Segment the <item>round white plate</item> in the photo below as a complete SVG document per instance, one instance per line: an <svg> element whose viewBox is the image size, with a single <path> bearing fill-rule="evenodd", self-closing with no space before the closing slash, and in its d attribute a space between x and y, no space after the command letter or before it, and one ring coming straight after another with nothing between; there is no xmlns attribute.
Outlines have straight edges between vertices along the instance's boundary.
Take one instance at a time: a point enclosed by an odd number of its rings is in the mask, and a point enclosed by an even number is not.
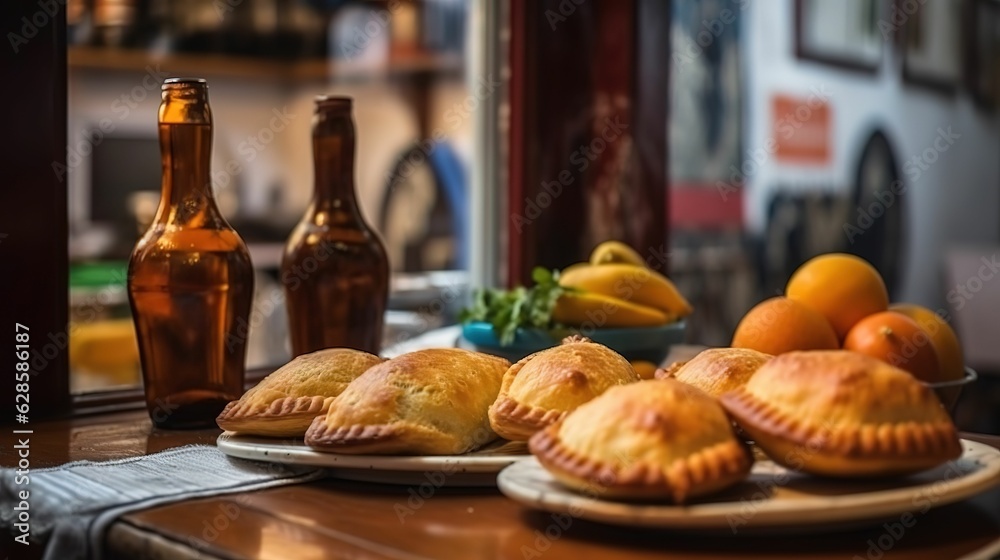
<svg viewBox="0 0 1000 560"><path fill-rule="evenodd" d="M917 516L931 508L962 500L1000 483L1000 449L962 439L964 453L960 458L934 469L906 477L862 480L843 480L815 477L790 471L768 460L757 461L748 480L719 494L702 498L683 506L601 500L599 486L588 496L572 491L561 485L532 457L521 460L502 471L498 478L498 487L508 497L533 508L616 525L694 530L740 534L754 532L780 532L837 530L875 520L892 519L910 522L904 515Z"/></svg>
<svg viewBox="0 0 1000 560"><path fill-rule="evenodd" d="M226 455L245 459L330 468L332 477L395 484L419 484L430 482L435 485L472 486L495 486L497 473L518 460L529 456L524 442L495 441L483 448L463 455L447 456L409 456L353 455L319 452L305 445L302 439L288 438L271 438L241 435L225 432L218 437L217 446Z"/></svg>

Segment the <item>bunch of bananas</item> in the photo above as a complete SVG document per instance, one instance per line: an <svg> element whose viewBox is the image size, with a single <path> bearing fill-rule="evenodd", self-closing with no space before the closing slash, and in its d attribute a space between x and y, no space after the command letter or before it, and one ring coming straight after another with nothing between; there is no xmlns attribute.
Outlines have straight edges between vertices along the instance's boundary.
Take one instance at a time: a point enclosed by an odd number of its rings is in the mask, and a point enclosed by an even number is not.
<svg viewBox="0 0 1000 560"><path fill-rule="evenodd" d="M575 264L563 270L559 278L559 284L568 290L560 296L552 311L552 317L556 322L573 327L611 328L656 326L674 322L692 313L692 306L678 291L672 282L658 272L647 267L641 256L629 246L617 241L607 241L595 248L588 262Z"/></svg>

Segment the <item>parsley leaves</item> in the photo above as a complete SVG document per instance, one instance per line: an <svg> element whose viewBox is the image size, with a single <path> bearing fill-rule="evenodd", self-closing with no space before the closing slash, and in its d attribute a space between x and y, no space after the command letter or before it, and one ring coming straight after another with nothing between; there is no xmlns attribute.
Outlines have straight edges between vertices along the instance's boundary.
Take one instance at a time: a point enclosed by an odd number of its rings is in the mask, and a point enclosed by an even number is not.
<svg viewBox="0 0 1000 560"><path fill-rule="evenodd" d="M491 323L496 334L503 346L513 343L517 329L521 327L551 330L560 327L552 322L552 311L557 301L562 294L573 289L559 286L559 271L536 267L532 272L532 278L535 283L531 288L519 287L509 290L487 289L478 290L474 295L472 306L462 310L459 316L460 322L485 321Z"/></svg>

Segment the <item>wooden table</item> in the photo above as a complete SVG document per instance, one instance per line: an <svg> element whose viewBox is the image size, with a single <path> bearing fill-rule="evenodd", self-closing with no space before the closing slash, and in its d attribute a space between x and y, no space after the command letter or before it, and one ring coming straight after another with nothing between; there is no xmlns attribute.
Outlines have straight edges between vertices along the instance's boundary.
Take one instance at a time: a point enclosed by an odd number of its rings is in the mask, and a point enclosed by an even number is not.
<svg viewBox="0 0 1000 560"><path fill-rule="evenodd" d="M873 548L886 529L878 527L847 533L770 537L704 537L673 532L634 530L605 526L576 519L563 529L549 514L533 511L505 498L496 489L438 489L429 499L413 499L413 488L330 480L320 482L176 503L125 515L108 530L106 548L113 558L193 559L198 558L294 560L393 558L398 559L532 559L646 558L869 559L928 559L1000 556L1000 487L972 499L917 515L917 524L898 539L894 539L888 552ZM143 411L35 425L31 448L32 466L38 468L80 459L105 460L146 454L189 443L213 443L219 430L168 432L153 429ZM0 465L12 466L16 459L8 445L0 449ZM23 547L10 552L10 538L0 544L0 554L22 559ZM1000 448L1000 436L964 435ZM40 555L40 547L32 546L33 554Z"/></svg>

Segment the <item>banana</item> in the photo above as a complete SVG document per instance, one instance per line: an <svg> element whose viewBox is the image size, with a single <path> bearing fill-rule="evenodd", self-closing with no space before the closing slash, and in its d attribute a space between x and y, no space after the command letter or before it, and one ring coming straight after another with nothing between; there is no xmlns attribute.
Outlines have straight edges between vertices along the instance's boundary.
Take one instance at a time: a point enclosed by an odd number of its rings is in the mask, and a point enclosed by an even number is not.
<svg viewBox="0 0 1000 560"><path fill-rule="evenodd" d="M689 315L693 310L690 304L679 292L670 280L657 272L646 267L627 264L604 264L602 265L581 266L575 265L562 272L559 281L560 285L627 301L631 303L656 309L671 317L683 317Z"/></svg>
<svg viewBox="0 0 1000 560"><path fill-rule="evenodd" d="M579 269L586 268L593 266L588 262L579 262L566 267L560 271L560 277L566 274L571 273Z"/></svg>
<svg viewBox="0 0 1000 560"><path fill-rule="evenodd" d="M655 326L669 323L676 318L659 310L601 294L580 292L569 292L560 296L553 309L552 316L555 321L568 326L579 327L604 328Z"/></svg>
<svg viewBox="0 0 1000 560"><path fill-rule="evenodd" d="M619 241L611 240L599 244L592 252L589 260L591 265L598 265L618 263L625 264L631 264L637 266L647 266L641 255L629 246Z"/></svg>

